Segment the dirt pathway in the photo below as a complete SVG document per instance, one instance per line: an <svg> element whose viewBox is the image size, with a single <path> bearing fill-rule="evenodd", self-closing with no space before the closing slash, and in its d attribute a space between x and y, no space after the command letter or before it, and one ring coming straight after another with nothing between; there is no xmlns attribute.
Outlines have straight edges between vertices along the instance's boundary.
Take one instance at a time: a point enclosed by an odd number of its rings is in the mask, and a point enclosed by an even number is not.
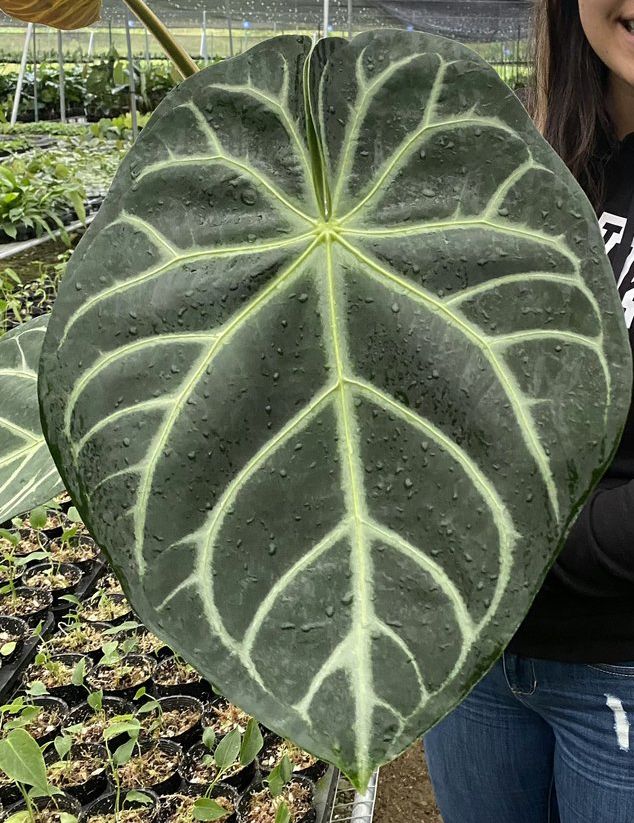
<svg viewBox="0 0 634 823"><path fill-rule="evenodd" d="M380 770L379 789L374 818L374 823L442 823L442 819L437 809L422 752L421 743L416 743L398 759Z"/></svg>

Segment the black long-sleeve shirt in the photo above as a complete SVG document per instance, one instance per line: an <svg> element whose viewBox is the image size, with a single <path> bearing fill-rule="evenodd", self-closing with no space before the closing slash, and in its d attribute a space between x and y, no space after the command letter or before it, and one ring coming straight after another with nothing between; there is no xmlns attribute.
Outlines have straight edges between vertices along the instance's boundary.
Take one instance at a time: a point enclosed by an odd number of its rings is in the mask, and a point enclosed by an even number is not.
<svg viewBox="0 0 634 823"><path fill-rule="evenodd" d="M527 616L509 645L508 650L519 655L574 662L634 662L634 404L632 404L626 426L616 455L576 520L561 553L548 575ZM607 251L613 266L633 350L634 338L634 132L621 142L611 156L606 169L606 197L600 220Z"/></svg>

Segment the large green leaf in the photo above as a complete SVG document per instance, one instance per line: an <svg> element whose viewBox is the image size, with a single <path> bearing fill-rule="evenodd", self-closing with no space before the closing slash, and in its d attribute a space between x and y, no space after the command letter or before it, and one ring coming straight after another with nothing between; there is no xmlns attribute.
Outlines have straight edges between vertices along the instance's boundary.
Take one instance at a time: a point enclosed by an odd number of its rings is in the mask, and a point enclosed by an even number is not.
<svg viewBox="0 0 634 823"><path fill-rule="evenodd" d="M38 743L25 729L13 729L5 738L0 741L0 768L10 780L33 787L47 794L48 787L45 762Z"/></svg>
<svg viewBox="0 0 634 823"><path fill-rule="evenodd" d="M62 483L42 433L37 402L37 371L41 349L49 317L43 315L17 327L0 338L0 523L49 500L63 488Z"/></svg>
<svg viewBox="0 0 634 823"><path fill-rule="evenodd" d="M479 57L457 44L416 33L385 31L311 45L307 38L279 37L186 80L159 108L120 170L100 214L73 257L53 313L41 366L41 401L49 443L66 483L99 544L106 547L140 616L226 694L263 723L343 768L357 785L452 708L493 662L525 613L580 506L613 455L627 412L633 370L622 314L594 214L578 186L529 121L518 100Z"/></svg>

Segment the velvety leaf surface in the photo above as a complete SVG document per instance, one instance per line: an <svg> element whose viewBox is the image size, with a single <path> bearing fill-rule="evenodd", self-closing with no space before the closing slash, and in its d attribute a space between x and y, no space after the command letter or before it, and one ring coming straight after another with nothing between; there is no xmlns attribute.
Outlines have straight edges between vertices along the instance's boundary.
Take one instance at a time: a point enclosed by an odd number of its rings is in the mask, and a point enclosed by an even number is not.
<svg viewBox="0 0 634 823"><path fill-rule="evenodd" d="M519 624L582 503L614 454L629 404L633 367L615 286L592 209L572 177L533 127L518 100L479 57L455 43L415 33L384 31L311 45L307 38L279 37L185 81L160 107L122 167L101 212L74 255L54 310L41 369L41 401L49 442L67 485L98 542L107 549L140 616L234 701L279 733L342 767L357 785L450 710L489 667Z"/></svg>
<svg viewBox="0 0 634 823"><path fill-rule="evenodd" d="M0 524L49 500L62 490L63 485L42 433L37 402L37 369L49 316L41 316L21 325L0 337Z"/></svg>

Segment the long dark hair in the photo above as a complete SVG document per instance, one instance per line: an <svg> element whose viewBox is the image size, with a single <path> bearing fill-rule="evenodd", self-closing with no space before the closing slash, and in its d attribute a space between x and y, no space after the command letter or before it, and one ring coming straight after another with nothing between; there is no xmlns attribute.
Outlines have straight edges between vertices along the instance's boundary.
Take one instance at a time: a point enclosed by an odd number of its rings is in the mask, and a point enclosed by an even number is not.
<svg viewBox="0 0 634 823"><path fill-rule="evenodd" d="M536 0L533 39L534 78L528 97L529 111L545 138L565 162L582 187L597 211L603 204L605 161L617 142L605 104L607 88L608 70L590 46L582 27L577 0Z"/></svg>

